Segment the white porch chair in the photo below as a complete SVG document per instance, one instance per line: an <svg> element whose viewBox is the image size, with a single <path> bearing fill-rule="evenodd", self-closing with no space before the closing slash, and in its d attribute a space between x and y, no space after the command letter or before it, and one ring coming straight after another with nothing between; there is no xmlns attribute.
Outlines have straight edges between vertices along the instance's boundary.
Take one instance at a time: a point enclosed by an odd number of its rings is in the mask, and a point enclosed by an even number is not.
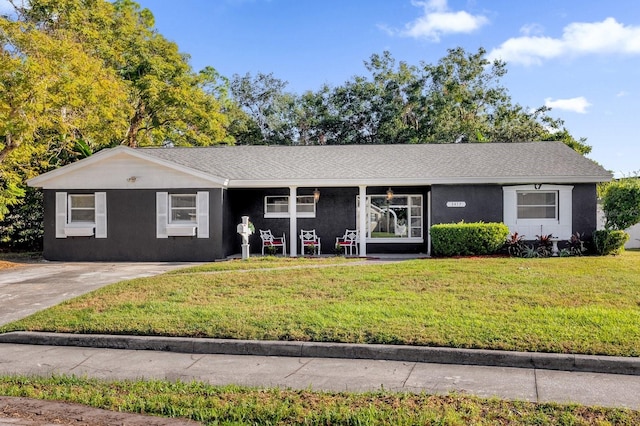
<svg viewBox="0 0 640 426"><path fill-rule="evenodd" d="M336 248L342 248L346 256L347 251L347 247L349 250L349 255L353 255L353 249L355 248L356 255L358 255L358 234L357 230L352 230L346 229L344 236L340 237L336 237Z"/></svg>
<svg viewBox="0 0 640 426"><path fill-rule="evenodd" d="M266 230L260 229L260 237L262 241L262 255L264 256L265 252L265 248L276 247L282 247L282 252L283 256L286 256L286 240L284 232L281 238L275 238L272 233L270 229Z"/></svg>
<svg viewBox="0 0 640 426"><path fill-rule="evenodd" d="M305 253L305 248L311 249L312 251L311 255L315 254L320 255L321 251L321 246L320 237L317 236L315 229L311 230L301 230L300 236L301 244L301 252L304 257Z"/></svg>

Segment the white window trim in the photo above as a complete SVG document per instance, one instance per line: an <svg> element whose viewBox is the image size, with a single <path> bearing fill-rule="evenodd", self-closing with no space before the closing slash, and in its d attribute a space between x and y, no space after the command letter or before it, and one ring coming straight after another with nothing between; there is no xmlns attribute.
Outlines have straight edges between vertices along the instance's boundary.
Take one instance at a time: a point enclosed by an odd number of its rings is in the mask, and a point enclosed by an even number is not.
<svg viewBox="0 0 640 426"><path fill-rule="evenodd" d="M56 234L56 238L79 237L87 237L94 236L99 239L103 238L107 238L107 221L106 192L84 193L76 193L70 194L66 192L56 192L55 197L55 205L56 219L55 224ZM71 222L71 198L78 195L87 196L95 196L94 207L94 222Z"/></svg>
<svg viewBox="0 0 640 426"><path fill-rule="evenodd" d="M268 198L284 198L289 199L289 195L268 195L264 197L264 218L290 218L290 212L268 212ZM297 208L296 215L297 218L316 218L316 203L301 203L298 201L302 198L313 198L313 195L297 195L296 198L297 202L296 206L305 205L313 205L313 212L302 212Z"/></svg>
<svg viewBox="0 0 640 426"><path fill-rule="evenodd" d="M551 234L555 237L561 239L570 239L572 232L572 219L573 221L572 208L573 203L572 198L573 185L547 185L549 184L535 185L529 185L507 186L503 187L503 222L508 226L511 233L517 233L525 236L525 239L534 240L537 235L546 235ZM557 218L553 219L518 219L517 214L517 194L520 192L536 192L534 191L547 192L557 192Z"/></svg>
<svg viewBox="0 0 640 426"><path fill-rule="evenodd" d="M366 241L368 243L391 243L420 244L424 243L424 220L425 216L424 205L424 198L423 194L394 194L394 198L407 197L407 198L414 197L420 197L421 220L422 224L421 232L422 236L420 237L395 237L384 238L376 237L369 237L369 220L367 220ZM386 197L386 194L368 194L366 197L366 204L367 212L365 213L365 217L369 217L368 209L371 204L371 196L382 197ZM356 198L356 216L358 215L359 205L359 195ZM409 217L408 229L410 232L410 219ZM411 206L410 205L409 210L410 212Z"/></svg>
<svg viewBox="0 0 640 426"><path fill-rule="evenodd" d="M169 194L168 192L156 192L156 238L181 237L186 237L209 238L209 192L205 191L198 191L194 193ZM171 214L170 209L171 195L196 195L196 222L184 222L170 223Z"/></svg>

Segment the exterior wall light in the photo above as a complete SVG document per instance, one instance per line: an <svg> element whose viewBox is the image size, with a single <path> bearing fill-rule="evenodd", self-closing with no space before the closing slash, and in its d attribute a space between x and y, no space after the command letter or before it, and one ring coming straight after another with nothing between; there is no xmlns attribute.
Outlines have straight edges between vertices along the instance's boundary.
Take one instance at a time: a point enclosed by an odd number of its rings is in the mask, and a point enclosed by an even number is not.
<svg viewBox="0 0 640 426"><path fill-rule="evenodd" d="M319 200L320 196L320 191L316 188L313 192L314 201L316 204Z"/></svg>
<svg viewBox="0 0 640 426"><path fill-rule="evenodd" d="M389 186L389 188L386 192L387 201L391 201L394 197L394 193L392 189Z"/></svg>

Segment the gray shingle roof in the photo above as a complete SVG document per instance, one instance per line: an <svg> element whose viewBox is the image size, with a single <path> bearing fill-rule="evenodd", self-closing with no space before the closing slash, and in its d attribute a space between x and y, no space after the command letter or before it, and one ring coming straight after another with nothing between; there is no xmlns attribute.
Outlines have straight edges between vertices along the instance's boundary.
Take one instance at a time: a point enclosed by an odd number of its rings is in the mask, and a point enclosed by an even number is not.
<svg viewBox="0 0 640 426"><path fill-rule="evenodd" d="M604 168L560 142L531 142L527 143L481 143L459 144L302 146L218 146L202 148L140 148L141 153L229 180L231 186L242 186L242 182L278 182L333 181L340 180L346 183L369 183L373 181L382 180L399 184L405 181L421 181L427 183L496 182L596 182L609 180L612 176Z"/></svg>

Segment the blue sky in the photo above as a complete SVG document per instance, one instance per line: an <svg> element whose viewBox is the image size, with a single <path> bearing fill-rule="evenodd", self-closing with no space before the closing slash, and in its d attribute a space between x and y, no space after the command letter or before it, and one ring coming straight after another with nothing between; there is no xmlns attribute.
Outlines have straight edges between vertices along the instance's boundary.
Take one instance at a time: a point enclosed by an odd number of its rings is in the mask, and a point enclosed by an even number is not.
<svg viewBox="0 0 640 426"><path fill-rule="evenodd" d="M627 175L640 170L640 5L637 0L547 0L525 1L471 0L137 0L140 4L153 12L158 30L167 38L177 43L181 51L191 55L191 64L196 71L210 64L223 75L269 73L288 82L287 90L300 93L306 90L317 90L324 83L339 85L355 75L368 75L362 63L373 54L389 50L396 60L418 65L421 61L435 63L446 54L447 49L461 46L471 53L484 46L491 57L501 58L508 63L508 73L502 80L514 102L532 108L547 104L552 107L551 115L565 120L566 126L575 137L586 137L593 150L590 157L618 175Z"/></svg>

